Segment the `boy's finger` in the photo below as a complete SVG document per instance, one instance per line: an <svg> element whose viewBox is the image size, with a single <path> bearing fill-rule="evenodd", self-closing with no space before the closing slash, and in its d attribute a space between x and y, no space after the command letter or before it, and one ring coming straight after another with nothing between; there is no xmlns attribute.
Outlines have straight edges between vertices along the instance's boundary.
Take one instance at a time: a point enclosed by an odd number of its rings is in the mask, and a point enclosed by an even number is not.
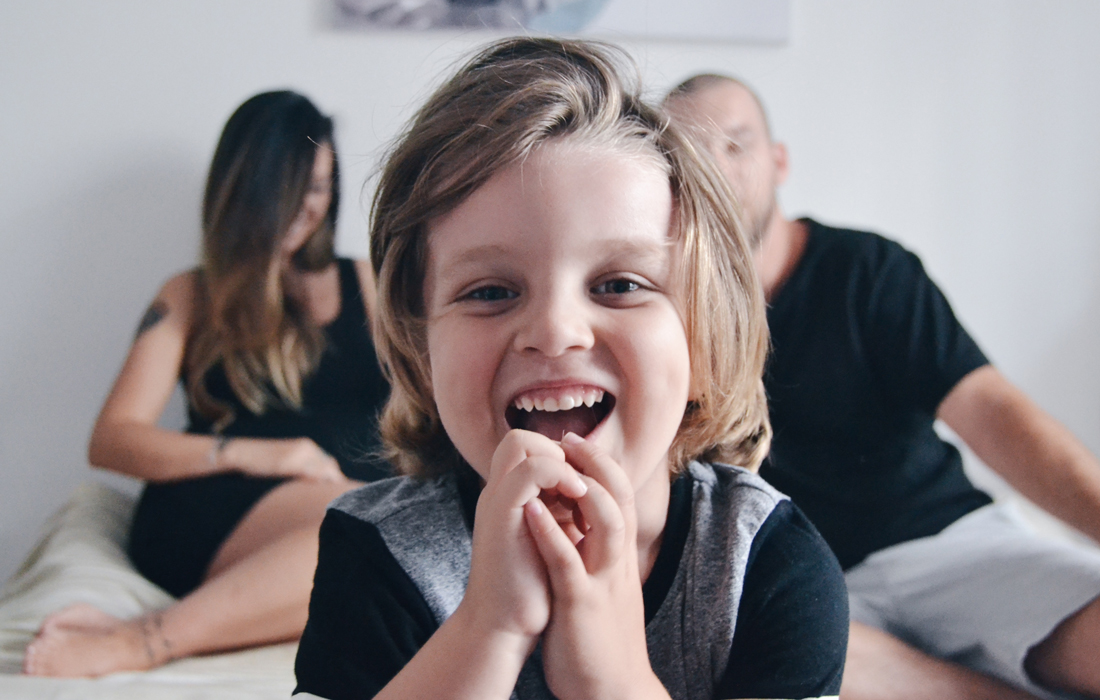
<svg viewBox="0 0 1100 700"><path fill-rule="evenodd" d="M627 522L629 528L635 529L636 515L634 501L634 488L622 467L599 446L573 433L567 433L563 438L561 445L568 461L581 472L601 484L616 501Z"/></svg>
<svg viewBox="0 0 1100 700"><path fill-rule="evenodd" d="M571 499L578 499L587 492L588 486L575 469L562 459L538 455L529 457L500 477L494 489L493 498L517 508L539 495L540 491L556 491Z"/></svg>
<svg viewBox="0 0 1100 700"><path fill-rule="evenodd" d="M579 510L575 500L567 498L554 491L542 491L539 496L552 515L572 542L576 545L583 537L583 532L588 529Z"/></svg>
<svg viewBox="0 0 1100 700"><path fill-rule="evenodd" d="M580 547L581 555L588 573L593 574L617 562L627 545L626 518L618 503L600 483L589 477L585 477L589 487L587 495L576 502L588 528Z"/></svg>
<svg viewBox="0 0 1100 700"><path fill-rule="evenodd" d="M515 467L531 456L539 455L558 458L564 461L564 452L558 444L540 434L529 431L514 429L507 433L495 451L490 466L489 481L495 480Z"/></svg>
<svg viewBox="0 0 1100 700"><path fill-rule="evenodd" d="M586 569L580 554L540 499L534 497L524 505L524 516L532 538L545 564L555 597L567 600L574 596L579 586L583 585Z"/></svg>

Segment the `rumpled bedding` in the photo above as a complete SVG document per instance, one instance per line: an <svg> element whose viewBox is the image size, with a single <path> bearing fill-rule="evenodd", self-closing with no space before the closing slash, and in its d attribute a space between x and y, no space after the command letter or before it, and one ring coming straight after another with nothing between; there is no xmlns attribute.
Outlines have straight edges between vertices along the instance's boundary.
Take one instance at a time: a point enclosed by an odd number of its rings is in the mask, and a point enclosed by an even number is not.
<svg viewBox="0 0 1100 700"><path fill-rule="evenodd" d="M134 571L124 550L134 499L102 484L88 482L77 489L69 502L48 521L44 535L15 575L0 590L0 697L60 700L147 698L151 700L251 699L288 698L294 686L293 664L297 644L289 643L236 652L178 660L153 671L138 673L118 673L99 679L48 679L19 676L24 650L47 615L72 603L85 602L118 617L128 618L172 603L172 597Z"/></svg>

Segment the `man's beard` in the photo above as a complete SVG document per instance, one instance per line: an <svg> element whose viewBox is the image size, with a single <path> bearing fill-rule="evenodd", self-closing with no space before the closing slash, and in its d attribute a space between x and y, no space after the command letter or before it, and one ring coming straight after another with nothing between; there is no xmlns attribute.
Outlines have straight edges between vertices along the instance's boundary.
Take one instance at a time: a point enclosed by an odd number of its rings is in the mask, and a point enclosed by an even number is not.
<svg viewBox="0 0 1100 700"><path fill-rule="evenodd" d="M758 250L767 232L768 227L776 209L777 205L776 197L772 194L767 205L760 214L746 221L747 226L744 232L746 240L751 250Z"/></svg>

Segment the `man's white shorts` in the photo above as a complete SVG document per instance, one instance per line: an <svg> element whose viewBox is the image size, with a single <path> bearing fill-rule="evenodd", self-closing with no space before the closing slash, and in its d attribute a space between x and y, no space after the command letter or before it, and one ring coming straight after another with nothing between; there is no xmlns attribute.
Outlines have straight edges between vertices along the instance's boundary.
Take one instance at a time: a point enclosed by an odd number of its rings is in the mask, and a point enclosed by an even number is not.
<svg viewBox="0 0 1100 700"><path fill-rule="evenodd" d="M1042 697L1061 698L1034 685L1022 667L1028 650L1046 637L1062 621L1100 595L1100 550L1039 536L1011 504L994 503L968 514L935 536L917 539L876 552L846 573L852 619L883 630L932 655L993 675Z"/></svg>

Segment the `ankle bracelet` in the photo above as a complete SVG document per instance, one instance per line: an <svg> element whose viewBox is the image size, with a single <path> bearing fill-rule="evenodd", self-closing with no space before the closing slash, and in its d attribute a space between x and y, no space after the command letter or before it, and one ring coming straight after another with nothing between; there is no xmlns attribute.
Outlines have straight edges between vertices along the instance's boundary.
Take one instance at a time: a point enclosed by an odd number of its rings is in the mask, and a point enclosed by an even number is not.
<svg viewBox="0 0 1100 700"><path fill-rule="evenodd" d="M151 666L157 664L157 659L151 639L154 634L158 637L165 655L164 664L175 659L171 644L163 633L163 612L158 610L144 617L141 626L143 642Z"/></svg>

